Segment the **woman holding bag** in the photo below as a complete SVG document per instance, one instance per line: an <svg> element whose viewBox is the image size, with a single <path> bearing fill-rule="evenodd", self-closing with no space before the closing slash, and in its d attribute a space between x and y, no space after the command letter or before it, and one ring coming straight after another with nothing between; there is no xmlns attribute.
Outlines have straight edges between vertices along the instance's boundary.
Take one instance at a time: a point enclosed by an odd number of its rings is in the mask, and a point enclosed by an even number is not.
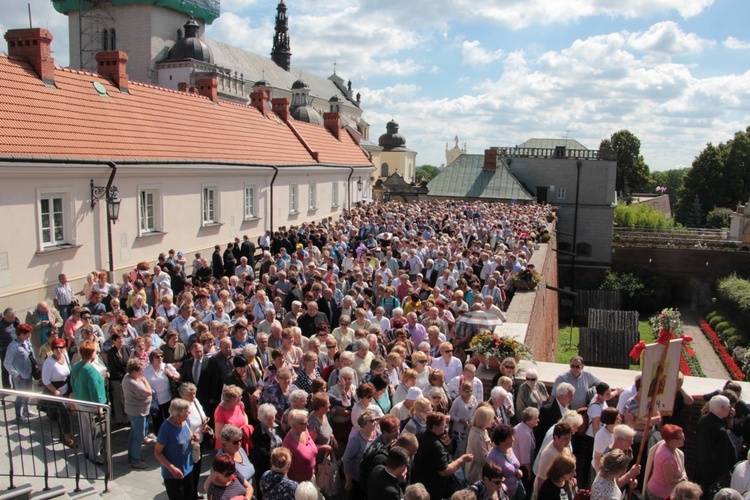
<svg viewBox="0 0 750 500"><path fill-rule="evenodd" d="M138 469L145 469L148 465L142 460L141 447L147 434L148 424L148 418L152 401L152 389L144 374L144 366L140 360L133 358L127 361L125 374L122 380L121 386L124 399L124 410L130 420L130 431L128 441L128 459L132 467Z"/></svg>

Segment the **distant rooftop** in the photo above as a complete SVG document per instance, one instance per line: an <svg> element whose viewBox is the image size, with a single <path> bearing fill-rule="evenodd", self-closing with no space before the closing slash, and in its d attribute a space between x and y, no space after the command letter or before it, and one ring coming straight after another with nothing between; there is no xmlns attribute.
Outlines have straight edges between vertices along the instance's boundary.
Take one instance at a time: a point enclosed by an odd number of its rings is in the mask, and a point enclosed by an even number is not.
<svg viewBox="0 0 750 500"><path fill-rule="evenodd" d="M588 149L577 140L564 138L532 138L515 147L520 148L530 148L553 149L559 146L565 147L566 149L577 150L584 150Z"/></svg>
<svg viewBox="0 0 750 500"><path fill-rule="evenodd" d="M484 160L484 155L470 154L462 154L442 170L439 175L428 183L429 196L464 198L472 198L498 200L513 200L521 202L530 202L533 198L523 187L504 162L498 159L496 170L492 171L483 170Z"/></svg>
<svg viewBox="0 0 750 500"><path fill-rule="evenodd" d="M190 16L204 20L207 24L211 24L220 14L220 0L106 0L117 6L136 4L157 5L190 15ZM71 12L77 12L81 7L86 10L91 9L105 2L104 0L52 0L52 4L57 11L64 14Z"/></svg>

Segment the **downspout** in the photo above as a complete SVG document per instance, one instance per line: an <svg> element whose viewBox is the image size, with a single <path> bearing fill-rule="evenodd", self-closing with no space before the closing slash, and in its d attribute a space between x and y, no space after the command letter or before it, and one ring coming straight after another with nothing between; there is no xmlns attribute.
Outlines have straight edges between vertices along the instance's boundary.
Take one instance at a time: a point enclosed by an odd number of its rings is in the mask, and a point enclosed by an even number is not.
<svg viewBox="0 0 750 500"><path fill-rule="evenodd" d="M270 192L270 202L269 221L270 231L273 232L273 221L274 199L274 184L279 172L279 168L275 165L270 165L274 170L274 174L272 178L269 186Z"/></svg>
<svg viewBox="0 0 750 500"><path fill-rule="evenodd" d="M573 243L572 253L571 276L571 290L575 293L575 278L577 250L576 246L577 244L577 235L578 213L579 204L580 182L580 175L582 163L579 159L576 163L577 171L576 190L576 194L574 214Z"/></svg>
<svg viewBox="0 0 750 500"><path fill-rule="evenodd" d="M349 176L347 180L347 197L348 211L351 212L351 179L353 176L354 171L354 167L347 167L350 168L350 172Z"/></svg>
<svg viewBox="0 0 750 500"><path fill-rule="evenodd" d="M112 161L108 161L107 164L111 169L111 173L106 186L105 202L108 206L105 206L107 221L107 234L108 244L109 270L110 279L114 280L113 244L112 239L112 226L113 222L109 216L108 200L110 191L117 171L117 167L116 163Z"/></svg>

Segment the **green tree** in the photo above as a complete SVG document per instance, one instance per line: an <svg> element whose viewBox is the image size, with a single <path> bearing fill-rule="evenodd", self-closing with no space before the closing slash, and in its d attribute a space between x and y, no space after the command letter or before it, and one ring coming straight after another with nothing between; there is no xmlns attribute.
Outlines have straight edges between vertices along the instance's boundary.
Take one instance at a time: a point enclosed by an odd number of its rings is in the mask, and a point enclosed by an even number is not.
<svg viewBox="0 0 750 500"><path fill-rule="evenodd" d="M726 142L715 145L708 143L705 149L696 157L684 178L683 188L678 192L675 215L678 222L689 225L688 219L694 219L695 200L696 195L700 201L700 217L702 222L710 210L717 208L734 208L737 204L746 202L750 196L750 126L744 131L737 132L734 137Z"/></svg>
<svg viewBox="0 0 750 500"><path fill-rule="evenodd" d="M428 182L438 175L440 173L440 169L432 165L423 165L415 168L415 179L418 184L424 181Z"/></svg>
<svg viewBox="0 0 750 500"><path fill-rule="evenodd" d="M617 161L616 192L629 199L631 194L640 190L647 190L651 182L649 169L640 153L640 140L630 131L624 129L612 134L611 139L603 139L600 144L599 151L605 154L610 153L614 155Z"/></svg>
<svg viewBox="0 0 750 500"><path fill-rule="evenodd" d="M732 210L727 208L715 208L707 214L706 220L706 224L711 227L720 229L721 228L729 228L730 226L732 215Z"/></svg>

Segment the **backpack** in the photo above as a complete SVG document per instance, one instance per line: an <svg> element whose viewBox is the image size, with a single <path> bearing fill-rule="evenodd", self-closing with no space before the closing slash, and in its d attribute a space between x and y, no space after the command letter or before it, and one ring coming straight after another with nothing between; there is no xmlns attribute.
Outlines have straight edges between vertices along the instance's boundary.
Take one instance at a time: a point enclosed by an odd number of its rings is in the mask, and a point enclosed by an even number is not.
<svg viewBox="0 0 750 500"><path fill-rule="evenodd" d="M367 491L367 481L371 472L379 465L384 465L386 461L390 449L389 445L385 444L381 441L368 447L365 452L360 463L360 468L359 483L361 490L366 493Z"/></svg>

